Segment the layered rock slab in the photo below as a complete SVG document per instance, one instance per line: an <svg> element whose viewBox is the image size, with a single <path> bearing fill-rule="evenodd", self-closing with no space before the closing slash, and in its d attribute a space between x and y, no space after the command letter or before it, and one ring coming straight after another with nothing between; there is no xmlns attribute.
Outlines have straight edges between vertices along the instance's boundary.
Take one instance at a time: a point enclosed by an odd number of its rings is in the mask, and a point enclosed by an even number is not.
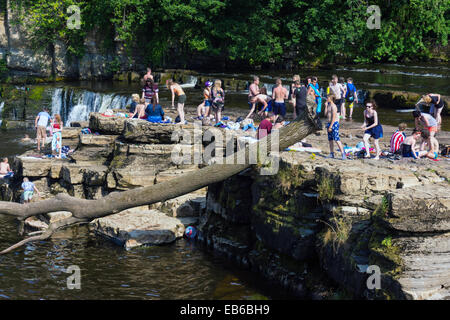
<svg viewBox="0 0 450 320"><path fill-rule="evenodd" d="M181 220L171 217L169 217L163 213L156 210L128 210L117 214L94 220L90 223L90 227L97 233L111 239L117 243L128 249L144 245L158 245L171 243L183 236L185 230L185 226Z"/></svg>

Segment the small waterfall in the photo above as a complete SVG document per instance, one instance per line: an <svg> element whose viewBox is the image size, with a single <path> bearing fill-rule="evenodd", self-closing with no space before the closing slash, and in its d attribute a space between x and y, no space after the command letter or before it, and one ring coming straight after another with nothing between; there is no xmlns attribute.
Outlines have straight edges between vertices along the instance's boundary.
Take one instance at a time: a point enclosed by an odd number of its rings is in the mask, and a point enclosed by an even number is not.
<svg viewBox="0 0 450 320"><path fill-rule="evenodd" d="M70 123L76 121L87 121L91 112L104 112L108 109L124 109L127 105L131 103L131 97L115 94L107 94L89 91L87 90L81 91L75 90L72 88L58 88L53 92L52 99L52 115L60 114L65 125L70 127Z"/></svg>
<svg viewBox="0 0 450 320"><path fill-rule="evenodd" d="M5 102L1 102L0 105L0 127L2 123L2 113L4 106Z"/></svg>
<svg viewBox="0 0 450 320"><path fill-rule="evenodd" d="M187 81L179 86L183 87L181 88L194 88L196 86L198 79L196 76L188 75L187 76Z"/></svg>
<svg viewBox="0 0 450 320"><path fill-rule="evenodd" d="M61 114L62 107L63 103L63 98L62 94L63 90L62 88L56 88L52 96L52 103L51 107L52 115L53 116L56 114Z"/></svg>

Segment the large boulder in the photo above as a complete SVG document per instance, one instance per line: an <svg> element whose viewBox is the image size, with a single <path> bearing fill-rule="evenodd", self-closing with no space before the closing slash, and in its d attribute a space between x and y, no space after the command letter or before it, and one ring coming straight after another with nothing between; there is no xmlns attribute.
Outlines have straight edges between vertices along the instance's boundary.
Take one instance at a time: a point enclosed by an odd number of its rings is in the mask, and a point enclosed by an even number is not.
<svg viewBox="0 0 450 320"><path fill-rule="evenodd" d="M127 118L119 117L110 117L104 116L99 113L91 113L89 120L89 127L94 134L96 132L104 134L118 135L122 134L124 129Z"/></svg>
<svg viewBox="0 0 450 320"><path fill-rule="evenodd" d="M179 220L173 217L169 217L163 213L155 210L148 210L144 211L138 210L130 210L92 221L90 225L95 232L111 239L116 243L123 246L127 249L144 245L160 245L170 243L183 236L185 228L184 224Z"/></svg>

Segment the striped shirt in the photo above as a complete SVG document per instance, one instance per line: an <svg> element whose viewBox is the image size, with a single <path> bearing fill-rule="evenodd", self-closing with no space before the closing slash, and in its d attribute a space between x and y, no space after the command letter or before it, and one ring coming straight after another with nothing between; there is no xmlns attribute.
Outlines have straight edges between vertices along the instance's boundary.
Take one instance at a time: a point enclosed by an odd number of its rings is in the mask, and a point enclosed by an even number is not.
<svg viewBox="0 0 450 320"><path fill-rule="evenodd" d="M404 133L398 130L392 135L390 142L390 149L391 153L393 153L397 152L400 148L401 144L402 144L406 137Z"/></svg>

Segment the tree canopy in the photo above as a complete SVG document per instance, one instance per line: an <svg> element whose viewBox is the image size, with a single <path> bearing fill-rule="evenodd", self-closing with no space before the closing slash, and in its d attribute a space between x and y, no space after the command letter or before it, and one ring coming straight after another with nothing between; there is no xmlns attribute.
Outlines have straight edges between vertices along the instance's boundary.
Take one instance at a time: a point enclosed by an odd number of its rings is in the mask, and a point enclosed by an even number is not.
<svg viewBox="0 0 450 320"><path fill-rule="evenodd" d="M433 49L448 45L448 37L450 26L450 0L329 0L313 1L291 0L122 0L18 0L9 2L24 7L22 23L27 23L30 27L33 45L38 49L42 44L60 40L66 43L71 54L80 56L84 54L84 39L87 32L95 30L103 36L103 47L107 49L114 45L114 40L122 41L129 55L138 52L153 65L164 66L165 57L174 51L184 54L201 54L254 64L281 62L288 55L298 66L311 61L316 63L341 61L352 62L392 62L413 59L430 59L433 54ZM70 15L66 10L71 5L78 5L81 9L81 29L72 31L65 26ZM370 5L378 5L381 10L381 29L369 29L366 24L371 14L366 11Z"/></svg>

